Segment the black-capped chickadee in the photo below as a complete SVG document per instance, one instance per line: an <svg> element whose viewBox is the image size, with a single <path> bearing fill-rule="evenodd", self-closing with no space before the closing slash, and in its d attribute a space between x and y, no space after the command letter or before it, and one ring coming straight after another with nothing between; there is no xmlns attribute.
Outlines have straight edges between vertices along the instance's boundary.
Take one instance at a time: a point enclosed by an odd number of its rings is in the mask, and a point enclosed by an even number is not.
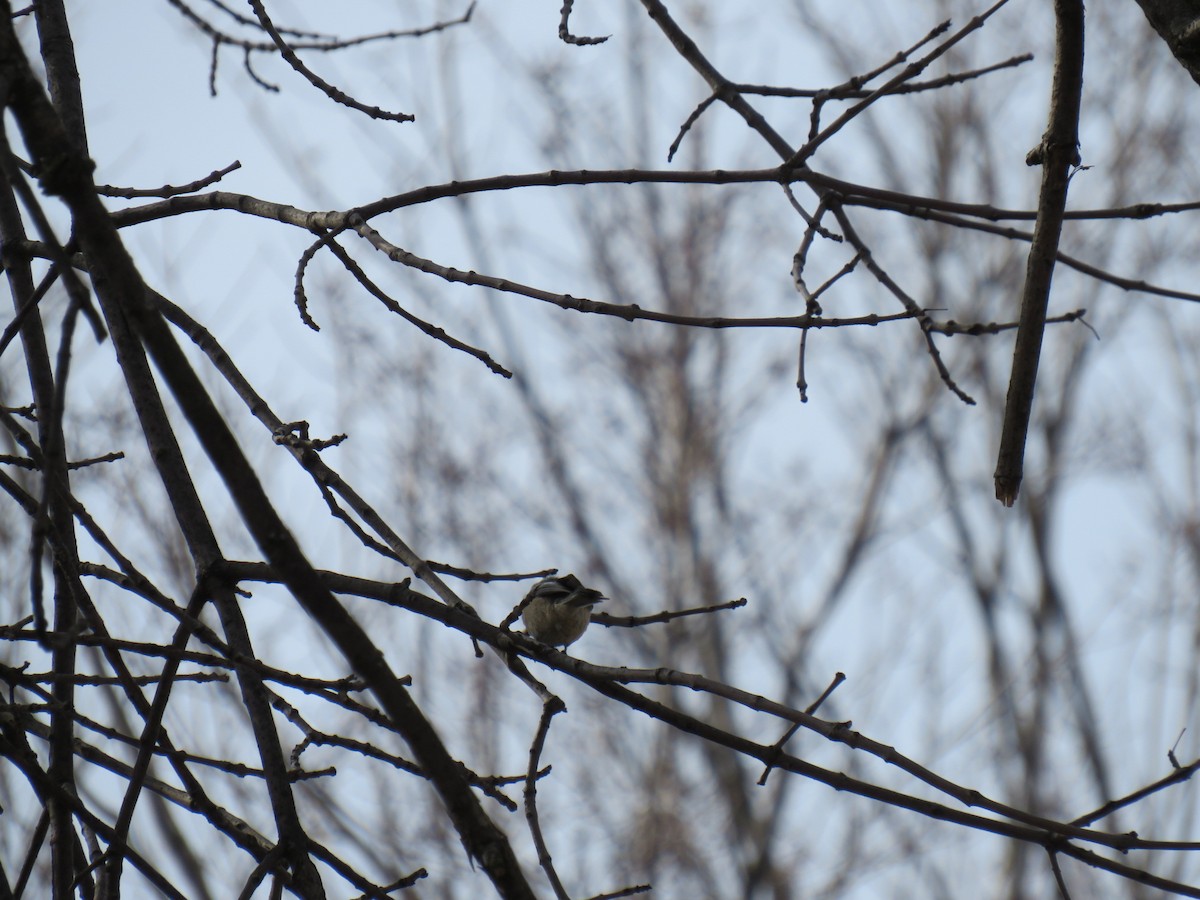
<svg viewBox="0 0 1200 900"><path fill-rule="evenodd" d="M590 624L592 607L605 599L599 591L584 587L576 576L569 574L540 580L532 587L523 602L522 620L529 635L540 642L553 646L566 646L577 640Z"/></svg>

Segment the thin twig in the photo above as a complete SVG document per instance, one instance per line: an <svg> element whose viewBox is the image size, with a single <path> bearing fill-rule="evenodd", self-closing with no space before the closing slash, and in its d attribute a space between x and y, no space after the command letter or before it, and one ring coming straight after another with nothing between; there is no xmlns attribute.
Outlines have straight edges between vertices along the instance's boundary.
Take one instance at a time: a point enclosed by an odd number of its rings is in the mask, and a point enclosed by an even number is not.
<svg viewBox="0 0 1200 900"><path fill-rule="evenodd" d="M525 815L538 856L538 860L558 900L570 900L570 896L566 891L553 865L553 861L542 832L536 804L537 786L540 758L553 716L566 710L560 698L554 697L544 704L538 727L529 752L529 762L525 782L524 797Z"/></svg>
<svg viewBox="0 0 1200 900"><path fill-rule="evenodd" d="M364 113L373 118L401 122L410 122L416 120L412 114L393 112L363 104L322 79L304 65L289 44L274 26L260 0L248 0L262 27L271 37L284 60L296 71L335 102Z"/></svg>
<svg viewBox="0 0 1200 900"><path fill-rule="evenodd" d="M558 29L558 37L565 43L578 46L598 45L606 42L610 36L597 37L577 36L570 31L569 20L573 8L574 0L563 0L563 5L560 12L560 23Z"/></svg>

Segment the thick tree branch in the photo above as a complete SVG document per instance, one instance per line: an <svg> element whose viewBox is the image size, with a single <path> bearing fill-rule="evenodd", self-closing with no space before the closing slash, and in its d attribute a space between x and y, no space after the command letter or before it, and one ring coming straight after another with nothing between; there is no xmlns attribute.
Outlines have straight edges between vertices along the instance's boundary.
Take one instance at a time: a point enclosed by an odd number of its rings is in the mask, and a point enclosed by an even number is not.
<svg viewBox="0 0 1200 900"><path fill-rule="evenodd" d="M1200 9L1193 0L1136 0L1154 29L1166 43L1177 60L1188 72L1195 81L1200 85Z"/></svg>
<svg viewBox="0 0 1200 900"><path fill-rule="evenodd" d="M1082 0L1055 0L1056 26L1056 53L1048 129L1034 155L1044 168L1039 201L1039 213L1028 258L1026 276L995 477L996 498L1010 508L1018 495L1022 477L1024 451L1033 401L1052 278L1061 231L1071 169L1079 164L1078 131L1083 79L1084 36L1084 9Z"/></svg>

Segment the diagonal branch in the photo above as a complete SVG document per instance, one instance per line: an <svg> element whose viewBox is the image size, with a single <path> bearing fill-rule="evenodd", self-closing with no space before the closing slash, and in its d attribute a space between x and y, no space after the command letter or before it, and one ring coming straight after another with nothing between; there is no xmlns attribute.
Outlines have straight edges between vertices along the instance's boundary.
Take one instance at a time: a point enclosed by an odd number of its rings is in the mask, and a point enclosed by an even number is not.
<svg viewBox="0 0 1200 900"><path fill-rule="evenodd" d="M1031 413L1052 278L1061 231L1071 169L1079 164L1078 133L1083 77L1084 37L1084 9L1082 0L1055 0L1056 28L1056 52L1048 128L1039 148L1030 155L1044 166L1038 213L1028 263L995 477L996 498L1009 508L1014 504L1019 491L1023 470L1023 457Z"/></svg>

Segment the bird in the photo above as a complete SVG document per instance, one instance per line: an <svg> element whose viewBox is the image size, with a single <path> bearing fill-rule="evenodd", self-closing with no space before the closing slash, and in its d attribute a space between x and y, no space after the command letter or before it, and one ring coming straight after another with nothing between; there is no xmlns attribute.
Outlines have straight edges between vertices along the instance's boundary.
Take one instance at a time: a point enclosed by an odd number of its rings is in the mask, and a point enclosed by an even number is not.
<svg viewBox="0 0 1200 900"><path fill-rule="evenodd" d="M590 623L592 607L606 599L598 590L584 587L576 576L568 574L544 579L534 584L522 602L522 620L528 634L536 640L549 645L566 647L580 638Z"/></svg>

